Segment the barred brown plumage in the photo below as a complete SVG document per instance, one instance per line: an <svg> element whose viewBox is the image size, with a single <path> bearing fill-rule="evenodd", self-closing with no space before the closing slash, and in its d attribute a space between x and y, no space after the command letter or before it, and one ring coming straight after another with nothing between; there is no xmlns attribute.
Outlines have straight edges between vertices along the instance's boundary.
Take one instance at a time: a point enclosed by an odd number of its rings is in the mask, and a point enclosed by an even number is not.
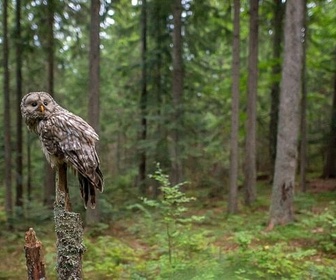
<svg viewBox="0 0 336 280"><path fill-rule="evenodd" d="M79 116L75 115L58 105L51 95L45 92L31 92L24 96L21 103L21 112L29 130L35 133L39 136L43 151L49 163L54 167L65 163L76 171L79 178L81 194L86 208L90 196L90 208L94 208L96 203L95 198L95 188L102 192L103 190L103 176L100 168L100 164L95 144L99 139L98 135L90 125Z"/></svg>

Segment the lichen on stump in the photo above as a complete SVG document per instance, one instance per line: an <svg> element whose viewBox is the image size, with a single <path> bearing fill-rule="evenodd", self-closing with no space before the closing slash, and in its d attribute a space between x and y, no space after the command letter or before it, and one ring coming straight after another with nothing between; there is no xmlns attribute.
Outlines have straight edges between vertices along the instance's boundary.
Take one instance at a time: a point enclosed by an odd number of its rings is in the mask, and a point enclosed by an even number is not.
<svg viewBox="0 0 336 280"><path fill-rule="evenodd" d="M82 256L85 250L85 246L83 244L83 228L80 214L66 211L65 208L65 194L57 189L57 197L54 206L55 231L57 236L57 266L56 268L59 280L75 280L82 279Z"/></svg>

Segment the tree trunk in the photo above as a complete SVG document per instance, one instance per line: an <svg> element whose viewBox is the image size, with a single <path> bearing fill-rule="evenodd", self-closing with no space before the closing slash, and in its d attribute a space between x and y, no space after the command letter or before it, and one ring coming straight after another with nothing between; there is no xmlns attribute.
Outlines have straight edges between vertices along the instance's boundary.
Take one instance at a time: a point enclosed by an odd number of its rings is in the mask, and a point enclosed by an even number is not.
<svg viewBox="0 0 336 280"><path fill-rule="evenodd" d="M183 87L183 71L182 48L182 7L181 0L174 0L173 5L173 22L174 28L172 36L173 41L172 60L173 67L172 74L173 78L172 83L173 111L173 120L172 124L173 126L171 136L171 151L172 173L171 180L174 185L182 181L182 172L181 145L180 132L182 124L182 119L183 107L182 103Z"/></svg>
<svg viewBox="0 0 336 280"><path fill-rule="evenodd" d="M10 229L11 228L12 218L13 213L12 196L12 174L11 176L12 168L11 141L11 128L10 105L10 94L9 83L10 79L9 70L9 55L8 32L8 0L4 0L3 5L3 80L4 102L4 158L5 162L4 171L4 180L6 192L5 199L5 207L7 219L7 223Z"/></svg>
<svg viewBox="0 0 336 280"><path fill-rule="evenodd" d="M47 18L46 16L48 28L46 29L47 35L47 92L53 96L54 96L54 36L53 32L54 28L54 0L48 0L47 3ZM52 208L55 196L55 171L51 168L49 163L45 159L45 166L44 189L44 204L50 208Z"/></svg>
<svg viewBox="0 0 336 280"><path fill-rule="evenodd" d="M257 194L256 193L256 113L257 91L258 69L258 13L259 1L250 1L250 25L249 46L248 69L248 93L247 116L247 124L246 128L247 132L246 139L246 155L244 169L245 179L244 183L245 195L245 201L246 205L251 205L256 199Z"/></svg>
<svg viewBox="0 0 336 280"><path fill-rule="evenodd" d="M16 65L16 98L17 96L16 105L17 110L16 113L17 120L16 127L16 188L16 201L15 205L18 207L23 207L23 174L22 151L22 118L21 114L20 105L22 97L22 56L21 19L21 0L17 0L16 3Z"/></svg>
<svg viewBox="0 0 336 280"><path fill-rule="evenodd" d="M147 55L147 9L146 0L142 0L141 21L141 48L142 70L141 88L140 105L141 119L139 136L140 144L140 155L139 159L140 159L138 168L139 184L139 191L143 196L146 192L146 161L147 159L146 154L146 150L144 149L142 144L146 141L147 137L147 63L146 59Z"/></svg>
<svg viewBox="0 0 336 280"><path fill-rule="evenodd" d="M307 37L307 13L306 0L303 0L304 4L304 17L303 21L304 29L303 54L302 61L302 78L301 89L302 93L301 102L301 121L300 128L301 132L300 143L300 180L301 190L306 193L307 187L306 180L307 158L307 121L306 117L307 105L307 88L306 65L306 59Z"/></svg>
<svg viewBox="0 0 336 280"><path fill-rule="evenodd" d="M100 64L100 36L99 38L100 22L99 14L100 6L100 0L91 0L91 13L90 36L89 66L89 95L88 118L89 122L94 129L99 135L99 116L100 112L99 99L100 75L99 62ZM97 204L95 209L88 208L86 212L86 223L89 225L99 222L99 213L98 192L96 192L96 200Z"/></svg>
<svg viewBox="0 0 336 280"><path fill-rule="evenodd" d="M336 71L334 74L334 79L333 100L332 105L331 120L330 127L329 142L327 147L326 160L323 171L322 177L325 178L336 178Z"/></svg>
<svg viewBox="0 0 336 280"><path fill-rule="evenodd" d="M300 93L302 69L302 56L303 52L302 39L303 15L303 1L288 0L286 8L285 29L284 61L282 71L281 88L279 114L279 124L277 140L277 155L275 165L275 170L270 209L270 219L268 229L270 230L276 225L290 223L294 218L293 203L296 171L298 138L300 119Z"/></svg>
<svg viewBox="0 0 336 280"><path fill-rule="evenodd" d="M26 152L27 150L27 196L29 201L31 201L32 197L32 176L31 159L31 148L30 141L31 143L30 133L28 133L27 136L27 146L26 144L27 149Z"/></svg>
<svg viewBox="0 0 336 280"><path fill-rule="evenodd" d="M154 71L152 71L152 78L154 82L153 87L153 91L156 96L155 102L156 110L156 124L155 131L156 139L158 139L158 143L155 148L155 161L160 162L161 166L165 166L165 162L167 162L168 149L167 134L168 128L163 124L164 116L164 87L162 82L164 74L163 75L164 55L163 55L165 43L162 38L165 37L166 19L166 14L169 12L165 10L160 1L154 1L154 11L152 16L153 22L153 26L157 26L155 27L153 36L155 41L155 46L156 50L155 59ZM152 197L158 197L160 192L159 185L155 183L151 192Z"/></svg>
<svg viewBox="0 0 336 280"><path fill-rule="evenodd" d="M239 97L240 63L240 0L234 0L234 17L233 21L234 23L233 40L232 53L233 51L232 72L232 104L231 127L230 160L230 184L228 206L228 213L232 214L237 213L238 209L238 201L237 197L238 193L238 146L239 138L238 140L239 122Z"/></svg>
<svg viewBox="0 0 336 280"><path fill-rule="evenodd" d="M273 81L271 87L271 108L270 113L269 136L269 149L271 164L271 174L273 174L276 155L276 143L278 126L279 102L280 89L281 61L282 42L283 32L283 26L284 8L286 4L281 0L275 0L274 7L274 13L273 28L274 32L273 43L273 57L274 63L272 69L272 73ZM278 79L275 77L279 77Z"/></svg>

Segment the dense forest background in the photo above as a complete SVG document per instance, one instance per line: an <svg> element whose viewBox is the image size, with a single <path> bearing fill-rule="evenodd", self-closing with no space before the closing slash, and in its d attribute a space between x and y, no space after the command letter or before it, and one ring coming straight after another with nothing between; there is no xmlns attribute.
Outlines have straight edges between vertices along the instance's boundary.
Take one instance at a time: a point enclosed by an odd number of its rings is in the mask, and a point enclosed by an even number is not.
<svg viewBox="0 0 336 280"><path fill-rule="evenodd" d="M286 77L285 58L287 54L294 62L298 53L299 90L288 95L298 96L299 104L292 104L299 110L295 162L291 169L298 177L292 190L308 192L311 178L335 178L336 171L336 2L331 0L300 1L263 0L259 1L175 0L108 0L104 1L60 0L4 0L1 5L1 42L2 53L0 82L3 92L0 126L3 132L0 140L2 157L0 198L3 206L2 224L11 227L21 218L42 220L50 218L54 195L53 174L46 164L37 138L29 133L22 122L19 107L23 95L31 91L47 91L65 108L89 121L100 135L99 152L105 180L105 189L96 212L87 214L87 224L101 222L108 224L131 209L141 195L155 200L160 197L160 184L148 175L156 173L158 163L173 185L184 182L182 190L197 197L200 205L206 206L207 201L223 201L221 213L238 213L242 207L255 205L265 193L257 182L262 181L269 195L273 188L272 199L266 199L267 211L271 203L270 219L265 219L269 229L294 220L291 200L283 209L273 205L280 196L274 195L277 188L276 161L280 97L286 86ZM302 56L293 46L284 47L291 37L289 26L296 26L300 32ZM76 211L83 212L76 181L72 177L71 196ZM299 23L285 24L288 17L300 5ZM291 212L279 218L279 212L289 208Z"/></svg>

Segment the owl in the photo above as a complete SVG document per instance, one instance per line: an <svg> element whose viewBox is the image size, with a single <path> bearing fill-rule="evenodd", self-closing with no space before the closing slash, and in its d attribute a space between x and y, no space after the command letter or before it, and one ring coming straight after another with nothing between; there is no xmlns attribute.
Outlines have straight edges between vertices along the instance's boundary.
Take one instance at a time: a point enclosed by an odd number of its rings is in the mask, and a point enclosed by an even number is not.
<svg viewBox="0 0 336 280"><path fill-rule="evenodd" d="M90 197L90 205L93 209L96 203L95 198L95 190L103 191L103 175L100 169L100 164L96 149L95 144L99 139L97 134L91 126L80 117L75 115L58 105L51 95L45 92L32 92L25 95L21 102L21 113L29 130L37 134L41 143L42 149L48 161L53 168L65 164L74 169L77 174L80 185L80 189L85 208L86 208Z"/></svg>

